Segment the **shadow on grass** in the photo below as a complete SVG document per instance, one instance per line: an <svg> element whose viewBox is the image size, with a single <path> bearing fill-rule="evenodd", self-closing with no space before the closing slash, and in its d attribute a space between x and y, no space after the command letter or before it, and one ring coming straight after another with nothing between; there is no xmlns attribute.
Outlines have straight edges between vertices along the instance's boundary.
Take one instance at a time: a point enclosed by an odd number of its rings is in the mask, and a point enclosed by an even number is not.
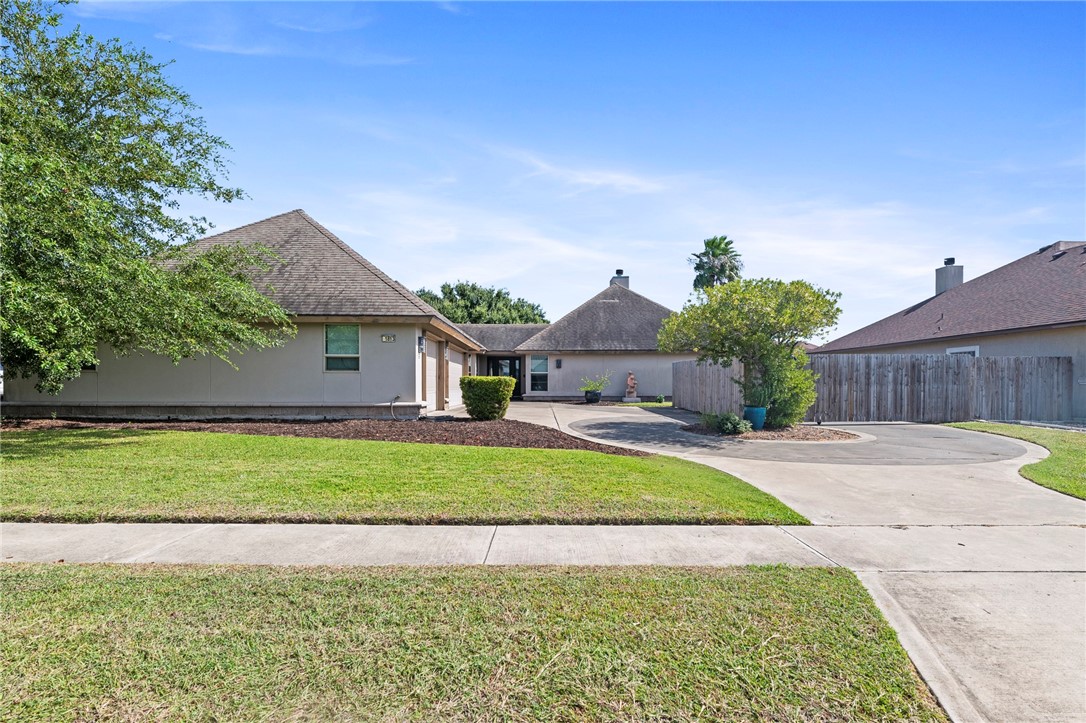
<svg viewBox="0 0 1086 723"><path fill-rule="evenodd" d="M90 429L74 427L70 428L51 429L36 431L6 431L3 435L2 453L5 459L13 461L60 457L75 452L81 452L137 443L139 439L157 433L148 431L115 429Z"/></svg>

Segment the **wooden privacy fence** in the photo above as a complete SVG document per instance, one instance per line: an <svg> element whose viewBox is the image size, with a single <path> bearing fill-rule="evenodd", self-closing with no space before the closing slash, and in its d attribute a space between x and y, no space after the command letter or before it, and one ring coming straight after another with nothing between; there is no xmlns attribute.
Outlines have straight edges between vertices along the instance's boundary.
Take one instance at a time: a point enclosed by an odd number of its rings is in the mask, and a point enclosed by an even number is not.
<svg viewBox="0 0 1086 723"><path fill-rule="evenodd" d="M810 367L819 377L816 382L817 400L807 414L808 421L820 416L826 421L897 421L930 422L965 421L973 419L1050 421L1070 419L1072 387L1072 361L1070 357L973 357L966 355L879 354L863 355L814 354L810 358ZM690 361L673 363L673 405L700 412L741 412L742 405L741 388L731 380L743 374L738 363L728 368Z"/></svg>

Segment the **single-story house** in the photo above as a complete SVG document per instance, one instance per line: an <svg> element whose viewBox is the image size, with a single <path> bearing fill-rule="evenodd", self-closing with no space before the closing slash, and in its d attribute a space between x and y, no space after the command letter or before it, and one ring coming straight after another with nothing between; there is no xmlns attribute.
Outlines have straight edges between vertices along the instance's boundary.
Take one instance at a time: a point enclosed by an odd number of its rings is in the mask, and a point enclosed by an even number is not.
<svg viewBox="0 0 1086 723"><path fill-rule="evenodd" d="M106 348L99 349L99 365L66 384L57 397L36 392L33 379L7 379L4 413L27 416L174 417L183 418L247 416L309 418L334 417L416 417L421 413L461 406L459 376L476 373L481 344L382 271L301 210L296 210L197 241L198 248L218 244L263 243L284 261L254 278L255 285L288 311L297 327L297 336L280 347L249 351L234 359L238 369L210 356L186 359L176 366L166 357L136 354L120 358Z"/></svg>
<svg viewBox="0 0 1086 723"><path fill-rule="evenodd" d="M693 357L656 353L656 333L669 310L627 289L629 279L619 274L611 286L553 325L456 325L368 261L303 211L296 210L199 240L197 248L221 244L264 244L283 261L253 279L255 286L289 311L298 335L280 347L250 350L234 359L237 368L208 355L173 364L168 358L145 354L118 356L107 348L99 348L99 364L66 384L58 396L37 393L33 379L7 379L4 391L4 413L14 416L142 418L272 417L295 418L395 417L410 418L463 405L458 381L463 375L488 374L516 376L526 398L579 397L580 378L614 371L606 396L623 396L627 371L635 371L643 395L671 394L671 361Z"/></svg>
<svg viewBox="0 0 1086 723"><path fill-rule="evenodd" d="M625 395L628 372L632 371L637 381L639 398L652 399L659 395L670 397L672 390L672 363L696 358L693 354L665 354L658 351L657 336L664 319L672 313L669 309L631 290L628 277L618 270L607 288L552 324L460 324L460 328L483 345L486 351L480 362L482 373L514 377L518 381L514 394L527 400L583 398L582 380L610 373L610 383L602 392L603 397L620 398Z"/></svg>
<svg viewBox="0 0 1086 723"><path fill-rule="evenodd" d="M950 258L936 272L935 296L815 349L811 354L904 353L965 354L975 356L1071 356L1073 381L1072 417L1086 420L1086 241L1059 241L963 284L963 267Z"/></svg>

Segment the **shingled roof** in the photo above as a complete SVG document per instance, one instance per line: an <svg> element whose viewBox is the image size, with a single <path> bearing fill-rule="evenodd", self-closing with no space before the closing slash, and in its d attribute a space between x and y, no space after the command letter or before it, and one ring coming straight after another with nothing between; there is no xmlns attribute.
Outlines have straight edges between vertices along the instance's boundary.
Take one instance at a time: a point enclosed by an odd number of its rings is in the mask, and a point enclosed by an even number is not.
<svg viewBox="0 0 1086 723"><path fill-rule="evenodd" d="M612 351L623 352L658 350L657 336L664 319L672 313L669 309L618 284L614 284L516 347L517 352L539 351L586 352Z"/></svg>
<svg viewBox="0 0 1086 723"><path fill-rule="evenodd" d="M519 346L530 338L548 327L548 324L457 324L460 328L473 338L479 341L489 353L504 352L512 352Z"/></svg>
<svg viewBox="0 0 1086 723"><path fill-rule="evenodd" d="M401 318L418 318L420 323L433 322L444 330L460 335L464 333L431 306L383 272L303 211L299 209L201 239L194 244L197 249L223 244L264 244L283 261L268 271L254 274L254 285L293 315ZM468 334L465 340L477 346Z"/></svg>
<svg viewBox="0 0 1086 723"><path fill-rule="evenodd" d="M814 353L847 351L925 341L1064 325L1086 324L1086 242L1061 241L854 332L821 346Z"/></svg>

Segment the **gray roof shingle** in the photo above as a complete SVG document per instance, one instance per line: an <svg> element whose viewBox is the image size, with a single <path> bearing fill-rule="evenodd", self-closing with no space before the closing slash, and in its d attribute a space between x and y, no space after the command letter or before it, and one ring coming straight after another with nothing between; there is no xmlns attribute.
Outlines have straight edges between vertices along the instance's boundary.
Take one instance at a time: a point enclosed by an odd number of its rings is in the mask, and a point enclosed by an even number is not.
<svg viewBox="0 0 1086 723"><path fill-rule="evenodd" d="M517 352L540 351L571 352L613 351L618 352L658 350L657 336L664 319L672 313L669 309L620 285L614 284L516 347Z"/></svg>
<svg viewBox="0 0 1086 723"><path fill-rule="evenodd" d="M267 272L254 274L254 283L263 290L269 287L268 295L292 314L329 316L350 315L437 315L435 310L385 274L301 210L295 210L196 241L197 248L220 244L264 244L283 261Z"/></svg>
<svg viewBox="0 0 1086 723"><path fill-rule="evenodd" d="M495 324L466 323L457 325L464 332L480 342L489 353L504 352L511 352L534 335L547 328L549 324Z"/></svg>
<svg viewBox="0 0 1086 723"><path fill-rule="evenodd" d="M1063 241L1051 245L861 329L834 340L818 348L815 353L844 351L939 339L1051 326L1086 323L1086 242Z"/></svg>
<svg viewBox="0 0 1086 723"><path fill-rule="evenodd" d="M193 246L198 249L220 244L264 244L283 261L266 271L253 274L253 285L295 316L314 316L432 317L455 331L455 325L405 287L388 276L303 211L299 209L198 240Z"/></svg>

